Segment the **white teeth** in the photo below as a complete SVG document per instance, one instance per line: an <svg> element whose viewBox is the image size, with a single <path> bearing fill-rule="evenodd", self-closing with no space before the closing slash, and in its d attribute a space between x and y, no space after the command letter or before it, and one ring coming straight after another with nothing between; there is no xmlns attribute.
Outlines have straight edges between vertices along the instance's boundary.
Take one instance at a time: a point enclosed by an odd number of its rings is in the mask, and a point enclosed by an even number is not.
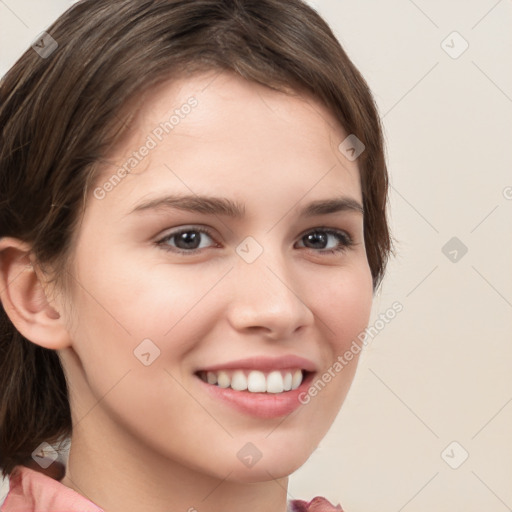
<svg viewBox="0 0 512 512"><path fill-rule="evenodd" d="M292 384L292 376L291 372L286 372L283 381L283 385L284 391L288 391L291 390Z"/></svg>
<svg viewBox="0 0 512 512"><path fill-rule="evenodd" d="M279 393L283 392L284 388L283 381L283 377L279 371L273 371L268 375L267 380L267 387L266 391L270 393Z"/></svg>
<svg viewBox="0 0 512 512"><path fill-rule="evenodd" d="M210 371L201 374L202 380L212 385L217 385L222 388L231 388L237 391L247 391L256 393L263 392L278 394L283 392L297 389L303 381L303 372L299 368L294 371L280 371L276 370L266 374L261 371L255 370L249 372L241 370L229 371L220 371L216 372Z"/></svg>
<svg viewBox="0 0 512 512"><path fill-rule="evenodd" d="M217 376L218 382L218 386L224 388L226 388L230 386L230 378L226 372L222 371L220 371Z"/></svg>
<svg viewBox="0 0 512 512"><path fill-rule="evenodd" d="M302 374L301 370L296 370L293 375L292 382L292 387L291 385L292 390L293 390L297 389L300 385L302 381Z"/></svg>
<svg viewBox="0 0 512 512"><path fill-rule="evenodd" d="M242 370L238 370L234 372L234 373L231 380L231 385L232 389L239 391L247 390L248 386L248 381L245 375Z"/></svg>
<svg viewBox="0 0 512 512"><path fill-rule="evenodd" d="M263 392L267 391L267 387L266 380L264 373L257 371L251 371L249 374L247 381L248 381L248 390L251 392Z"/></svg>

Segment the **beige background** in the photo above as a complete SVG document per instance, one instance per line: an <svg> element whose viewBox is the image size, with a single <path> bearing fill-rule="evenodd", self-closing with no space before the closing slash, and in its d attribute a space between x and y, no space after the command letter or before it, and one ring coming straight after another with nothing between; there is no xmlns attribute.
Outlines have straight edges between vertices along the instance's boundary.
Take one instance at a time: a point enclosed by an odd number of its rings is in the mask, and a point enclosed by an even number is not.
<svg viewBox="0 0 512 512"><path fill-rule="evenodd" d="M512 2L508 0L385 0L320 0L312 2L331 25L346 51L365 76L374 93L384 123L391 180L391 220L398 251L374 305L372 324L397 300L404 310L375 335L364 353L351 392L331 431L307 463L291 478L290 497L306 499L320 494L343 505L347 512L504 512L512 509L512 284L512 70ZM4 73L33 39L72 2L60 0L0 0L0 74ZM468 457L456 470L449 466L459 464L467 451ZM443 247L454 236L458 245ZM468 248L462 256L461 244Z"/></svg>

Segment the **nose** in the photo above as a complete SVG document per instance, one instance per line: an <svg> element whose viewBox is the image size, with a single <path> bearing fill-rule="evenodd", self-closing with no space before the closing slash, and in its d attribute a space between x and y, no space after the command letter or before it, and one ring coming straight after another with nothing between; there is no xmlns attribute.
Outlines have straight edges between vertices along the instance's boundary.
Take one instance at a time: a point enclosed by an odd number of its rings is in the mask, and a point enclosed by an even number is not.
<svg viewBox="0 0 512 512"><path fill-rule="evenodd" d="M233 328L239 331L259 333L270 339L283 339L288 338L301 328L312 325L314 321L314 315L307 302L315 288L309 285L307 290L298 286L297 280L293 278L292 271L285 261L281 260L266 258L262 256L250 264L243 261L238 261L236 267L231 274L233 295L229 305L227 314L228 320Z"/></svg>

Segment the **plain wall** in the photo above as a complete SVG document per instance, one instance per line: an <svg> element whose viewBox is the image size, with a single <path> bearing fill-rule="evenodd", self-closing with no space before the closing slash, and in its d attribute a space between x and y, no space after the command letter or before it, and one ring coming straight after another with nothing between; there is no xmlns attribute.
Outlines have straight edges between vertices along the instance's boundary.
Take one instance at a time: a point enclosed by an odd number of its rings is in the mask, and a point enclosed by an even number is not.
<svg viewBox="0 0 512 512"><path fill-rule="evenodd" d="M377 331L364 351L353 386L337 420L310 460L291 477L290 498L309 499L319 494L341 504L347 512L455 512L506 511L512 508L512 241L512 35L512 3L508 1L319 0L312 3L329 22L346 51L367 80L375 96L384 126L391 182L390 199L391 226L398 250L374 303L371 323ZM34 38L73 2L58 0L0 0L0 75L4 74ZM389 309L396 300L404 307L391 321Z"/></svg>

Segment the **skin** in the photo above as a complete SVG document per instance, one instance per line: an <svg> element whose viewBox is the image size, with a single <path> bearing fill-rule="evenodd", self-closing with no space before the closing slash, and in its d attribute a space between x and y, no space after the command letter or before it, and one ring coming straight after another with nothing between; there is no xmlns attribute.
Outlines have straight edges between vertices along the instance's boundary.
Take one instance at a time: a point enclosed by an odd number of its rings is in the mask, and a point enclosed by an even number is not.
<svg viewBox="0 0 512 512"><path fill-rule="evenodd" d="M199 103L103 200L90 195L77 236L72 261L73 290L68 296L50 291L37 267L28 268L27 246L14 239L3 239L2 302L19 331L33 342L58 351L68 379L74 428L68 465L62 482L109 512L164 512L195 509L201 512L252 510L258 512L286 512L288 477L307 460L332 424L346 396L356 369L358 355L316 396L285 418L264 419L246 415L207 395L193 373L199 368L250 356L295 354L313 360L320 375L328 369L368 324L372 300L372 282L363 237L363 214L354 210L300 219L298 209L313 200L346 196L363 203L357 161L350 162L336 148L348 135L319 101L304 95L287 95L223 72L219 74L203 74L163 84L146 96L143 107L134 120L130 136L114 150L95 186L101 186L146 140L149 133L193 95ZM173 209L128 214L138 203L166 192L176 194L205 194L227 198L245 205L245 217L240 219ZM156 243L181 226L209 226L213 238L202 235L200 252L192 255L167 251ZM308 242L305 235L322 225L348 233L355 244L334 254ZM147 337L160 349L160 356L147 367L134 356L133 350ZM261 255L249 265L234 249L249 235L264 249ZM263 454L253 467L244 466L235 454L249 441ZM340 243L330 234L326 243L329 249ZM172 250L179 242L176 237L165 242Z"/></svg>

